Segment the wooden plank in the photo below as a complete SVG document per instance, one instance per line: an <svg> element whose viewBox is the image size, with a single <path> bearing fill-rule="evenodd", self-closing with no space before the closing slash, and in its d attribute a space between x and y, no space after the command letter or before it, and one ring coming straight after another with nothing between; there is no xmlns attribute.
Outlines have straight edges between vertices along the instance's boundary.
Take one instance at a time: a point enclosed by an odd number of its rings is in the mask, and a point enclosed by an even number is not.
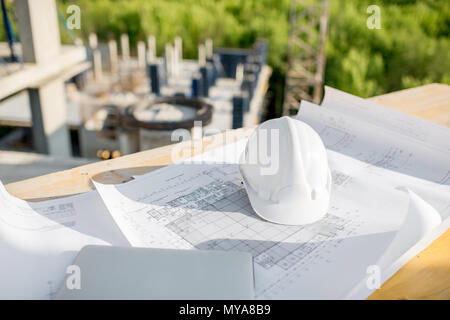
<svg viewBox="0 0 450 320"><path fill-rule="evenodd" d="M447 230L443 235L412 259L370 296L370 300L389 299L450 299L450 230ZM374 102L436 123L450 128L450 86L443 84L430 84L423 86L404 90L375 97L368 99Z"/></svg>
<svg viewBox="0 0 450 320"><path fill-rule="evenodd" d="M430 84L424 86L403 90L371 98L369 100L388 107L431 121L444 126L450 127L450 86L443 84Z"/></svg>
<svg viewBox="0 0 450 320"><path fill-rule="evenodd" d="M448 230L429 246L403 266L396 274L383 284L381 288L373 293L368 300L393 299L439 299L446 300L450 299L450 231Z"/></svg>
<svg viewBox="0 0 450 320"><path fill-rule="evenodd" d="M190 141L183 142L179 144L166 146L150 150L127 155L116 159L101 161L91 164L79 167L13 183L6 185L6 189L12 194L17 197L31 201L53 198L86 192L93 189L91 178L104 183L119 183L130 180L131 176L141 174L152 171L163 166L171 164L171 154L175 146L185 155L179 158L187 158L192 155L196 155L227 143L231 143L240 139L246 138L251 132L253 128L242 128L235 130L229 131L225 133L207 137L202 140L202 148L192 148Z"/></svg>
<svg viewBox="0 0 450 320"><path fill-rule="evenodd" d="M84 192L92 189L91 178L106 183L118 183L129 180L131 176L151 171L171 163L171 153L175 147L184 150L191 150L194 155L214 148L218 146L245 138L251 133L252 127L230 131L227 136L223 134L203 139L203 148L196 151L186 142L176 145L171 145L126 156L117 159L99 162L84 166L6 185L7 191L20 198L34 200L45 198L63 196ZM374 299L450 299L450 231L448 231L429 246L402 268L369 298ZM419 115L423 118L442 124L441 119L449 116L450 86L438 84L433 84L372 98L371 100L383 105L415 115ZM432 112L427 109L428 104Z"/></svg>

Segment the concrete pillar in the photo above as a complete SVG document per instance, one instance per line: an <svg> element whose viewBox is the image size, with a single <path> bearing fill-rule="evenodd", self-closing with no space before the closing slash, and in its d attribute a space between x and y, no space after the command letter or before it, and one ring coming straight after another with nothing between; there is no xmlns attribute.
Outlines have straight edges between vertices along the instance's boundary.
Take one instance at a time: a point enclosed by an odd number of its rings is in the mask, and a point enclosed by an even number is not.
<svg viewBox="0 0 450 320"><path fill-rule="evenodd" d="M89 46L92 50L96 49L98 45L98 41L97 36L95 33L90 33L89 36Z"/></svg>
<svg viewBox="0 0 450 320"><path fill-rule="evenodd" d="M244 78L244 65L241 63L239 63L236 68L236 77L235 77L238 82L242 82Z"/></svg>
<svg viewBox="0 0 450 320"><path fill-rule="evenodd" d="M171 44L167 43L165 46L165 57L166 71L167 77L169 77L173 75L173 54L174 56L173 48Z"/></svg>
<svg viewBox="0 0 450 320"><path fill-rule="evenodd" d="M212 60L213 56L213 40L211 39L206 39L205 44L206 53L206 57L208 60Z"/></svg>
<svg viewBox="0 0 450 320"><path fill-rule="evenodd" d="M145 54L146 56L146 51L145 42L143 41L139 41L137 44L138 65L139 68L144 69L146 65L146 59Z"/></svg>
<svg viewBox="0 0 450 320"><path fill-rule="evenodd" d="M57 14L55 0L42 0L38 1L28 0L16 0L14 2L18 23L18 27L22 48L23 61L26 63L39 63L52 62L53 58L59 55L60 51L60 37L57 18Z"/></svg>
<svg viewBox="0 0 450 320"><path fill-rule="evenodd" d="M93 64L94 78L96 82L101 82L103 79L102 62L101 57L101 53L99 49L95 49L92 53L93 57Z"/></svg>
<svg viewBox="0 0 450 320"><path fill-rule="evenodd" d="M183 58L182 42L182 38L180 37L176 37L174 42L176 54L177 54L177 58L180 62Z"/></svg>
<svg viewBox="0 0 450 320"><path fill-rule="evenodd" d="M118 57L117 44L115 40L111 39L108 43L109 59L110 72L115 75L118 71Z"/></svg>
<svg viewBox="0 0 450 320"><path fill-rule="evenodd" d="M147 44L148 50L147 57L148 63L153 63L157 56L156 49L156 41L154 36L149 36L147 39Z"/></svg>
<svg viewBox="0 0 450 320"><path fill-rule="evenodd" d="M178 75L178 67L177 56L175 50L176 49L173 49L172 54L172 75L175 77L179 76Z"/></svg>
<svg viewBox="0 0 450 320"><path fill-rule="evenodd" d="M182 41L181 37L176 37L174 43L174 72L175 76L178 76L180 72L181 64L183 58L182 47Z"/></svg>
<svg viewBox="0 0 450 320"><path fill-rule="evenodd" d="M37 152L45 153L58 156L71 156L70 140L67 125L67 112L63 79L55 79L29 90L29 95L32 117L32 128L34 144ZM54 62L54 58L60 54L60 39L55 0L16 0L14 2L22 48L23 62L28 63L45 64Z"/></svg>
<svg viewBox="0 0 450 320"><path fill-rule="evenodd" d="M127 34L122 34L120 39L121 45L122 60L128 60L130 56L129 47L129 38Z"/></svg>
<svg viewBox="0 0 450 320"><path fill-rule="evenodd" d="M201 44L198 47L198 62L201 68L202 67L206 65L206 52L205 45Z"/></svg>
<svg viewBox="0 0 450 320"><path fill-rule="evenodd" d="M32 132L34 147L37 152L49 154L55 156L71 156L70 139L66 122L67 113L66 104L66 99L64 89L64 84L62 80L57 79L51 82L47 82L38 88L28 90L30 102L32 119Z"/></svg>

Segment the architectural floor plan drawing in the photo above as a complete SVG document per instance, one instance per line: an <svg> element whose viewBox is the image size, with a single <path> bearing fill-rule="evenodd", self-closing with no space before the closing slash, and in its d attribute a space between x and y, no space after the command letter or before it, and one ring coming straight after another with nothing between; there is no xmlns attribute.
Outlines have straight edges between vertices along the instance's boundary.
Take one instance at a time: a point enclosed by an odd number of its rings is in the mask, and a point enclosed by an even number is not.
<svg viewBox="0 0 450 320"><path fill-rule="evenodd" d="M330 214L319 224L302 227L278 225L266 222L256 217L250 205L247 195L242 187L240 178L234 175L235 181L225 181L226 176L232 174L221 169L215 171L211 170L203 173L214 179L214 181L185 195L179 197L167 203L173 209L157 208L152 209L146 212L151 218L160 223L166 222L165 227L182 238L195 248L199 249L244 251L249 252L253 255L255 263L266 269L276 266L286 270L304 258L310 253L319 247L321 243L350 231L346 228L351 222L347 219ZM293 246L285 243L302 243L302 246ZM167 216L168 210L173 220L168 221ZM273 241L263 241L269 238Z"/></svg>
<svg viewBox="0 0 450 320"><path fill-rule="evenodd" d="M135 246L170 248L193 248L205 250L226 250L250 252L254 256L255 278L255 286L257 298L273 298L289 296L290 287L298 289L299 277L308 282L307 273L316 273L314 266L318 265L325 266L334 264L337 251L348 251L348 247L359 243L355 240L364 233L364 221L357 208L332 206L325 218L316 223L303 226L289 226L276 224L265 221L255 214L251 207L243 186L237 165L233 164L199 165L191 164L180 164L120 186L126 188L119 191L116 186L96 184L98 189L105 201L112 215L131 244ZM393 234L382 235L381 243L386 245ZM373 254L377 255L380 250L373 250ZM324 293L318 290L319 295Z"/></svg>
<svg viewBox="0 0 450 320"><path fill-rule="evenodd" d="M354 159L333 151L329 151L329 158L333 179L331 206L325 218L313 224L301 226L288 226L271 223L262 219L252 210L243 186L237 164L230 159L228 164L196 162L181 163L146 174L124 184L110 185L95 183L96 187L109 211L124 235L132 246L184 249L250 251L254 258L255 290L256 298L269 299L285 298L290 299L336 298L344 297L367 276L367 267L376 263L390 244L407 213L409 197L399 186L411 187L432 202L445 219L449 210L446 198L450 191L447 186L439 186L434 183L387 170L384 166L373 165ZM399 157L394 152L392 161ZM438 198L428 197L440 193ZM215 151L217 155L225 153ZM206 154L205 159L211 160Z"/></svg>
<svg viewBox="0 0 450 320"><path fill-rule="evenodd" d="M100 197L96 191L74 196L35 202L29 202L15 197L8 193L0 181L0 256L5 257L0 265L0 299L53 299L63 282L66 273L66 269L73 261L79 250L87 244L128 246L128 242L121 233L110 216Z"/></svg>
<svg viewBox="0 0 450 320"><path fill-rule="evenodd" d="M132 181L117 185L94 183L108 210L124 235L132 246L185 249L247 251L253 255L256 297L264 299L311 299L366 298L373 290L364 286L368 268L382 261L411 211L412 195L436 210L440 221L445 221L450 215L450 187L447 180L450 154L444 141L432 139L442 131L412 120L403 122L381 110L384 118L388 117L393 124L389 129L380 125L376 114L371 113L370 122L361 118L355 119L352 115L358 112L358 100L350 116L336 110L332 107L321 108L308 103L302 104L299 118L313 127L320 135L326 147L333 180L330 205L327 215L316 223L300 226L288 226L271 223L262 219L252 210L243 187L238 167L238 161L245 145L242 141L218 148L195 159L163 168L138 177ZM381 283L391 276L402 264L395 264L423 235L402 243L402 253L393 255L386 265L392 265L381 272ZM411 127L417 127L421 135L412 135ZM418 214L428 219L426 210Z"/></svg>
<svg viewBox="0 0 450 320"><path fill-rule="evenodd" d="M213 177L214 181L192 192L174 199L168 203L178 215L174 215L174 219L165 225L170 230L198 249L246 251L252 253L255 263L266 269L276 266L286 270L304 258L310 253L319 247L321 243L334 238L349 230L344 228L352 222L347 219L328 214L320 224L302 227L271 224L256 217L251 207L245 191L242 187L240 178L235 176L235 181L225 181L225 176L232 174L234 172L224 172L223 167L215 171L204 172L207 176ZM156 209L149 210L149 215L159 221L165 216L165 210ZM289 246L290 242L303 244L300 246ZM264 241L264 239L272 239L272 241Z"/></svg>

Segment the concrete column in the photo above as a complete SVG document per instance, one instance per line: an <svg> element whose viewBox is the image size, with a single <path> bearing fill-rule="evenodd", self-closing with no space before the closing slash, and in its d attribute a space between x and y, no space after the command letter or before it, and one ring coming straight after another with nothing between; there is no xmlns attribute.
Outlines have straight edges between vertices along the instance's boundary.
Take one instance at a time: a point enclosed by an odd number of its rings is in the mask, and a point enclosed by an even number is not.
<svg viewBox="0 0 450 320"><path fill-rule="evenodd" d="M145 42L143 41L139 41L137 44L138 65L139 68L144 69L146 65L146 56L145 58L146 53Z"/></svg>
<svg viewBox="0 0 450 320"><path fill-rule="evenodd" d="M156 41L154 36L149 36L147 39L148 54L147 59L148 59L148 63L153 63L157 56L156 49Z"/></svg>
<svg viewBox="0 0 450 320"><path fill-rule="evenodd" d="M176 54L177 54L177 58L180 62L183 58L182 42L182 38L180 37L176 37L174 42Z"/></svg>
<svg viewBox="0 0 450 320"><path fill-rule="evenodd" d="M117 43L115 40L111 39L108 43L109 59L110 72L115 75L118 71L118 58Z"/></svg>
<svg viewBox="0 0 450 320"><path fill-rule="evenodd" d="M64 89L64 83L60 78L55 80L47 82L38 88L28 90L30 102L32 119L32 133L34 146L37 152L49 154L55 156L71 156L70 139L66 121L67 116L66 99Z"/></svg>
<svg viewBox="0 0 450 320"><path fill-rule="evenodd" d="M182 47L182 41L181 37L176 37L174 43L174 73L177 77L178 76L180 72L181 64L183 58Z"/></svg>
<svg viewBox="0 0 450 320"><path fill-rule="evenodd" d="M18 28L22 47L23 61L26 63L39 63L52 62L53 58L59 55L60 51L60 37L57 18L57 14L55 0L42 0L38 1L28 0L16 0L14 2L18 23Z"/></svg>
<svg viewBox="0 0 450 320"><path fill-rule="evenodd" d="M178 77L178 64L177 53L174 47L171 48L173 48L172 51L172 71L171 71L173 76L176 77Z"/></svg>
<svg viewBox="0 0 450 320"><path fill-rule="evenodd" d="M211 39L206 39L205 44L206 53L206 57L209 61L210 60L213 58L213 40Z"/></svg>
<svg viewBox="0 0 450 320"><path fill-rule="evenodd" d="M95 49L92 53L93 57L93 64L94 78L96 82L101 82L103 79L102 62L101 57L101 53L99 49Z"/></svg>
<svg viewBox="0 0 450 320"><path fill-rule="evenodd" d="M198 62L201 67L205 66L206 64L206 52L205 45L201 44L198 47Z"/></svg>
<svg viewBox="0 0 450 320"><path fill-rule="evenodd" d="M99 81L101 77L101 67L99 70L99 61L101 66L101 57L99 53L95 53L96 50L98 46L98 42L97 35L94 33L90 33L88 36L88 44L89 48L88 53L89 60L92 62L92 66L90 78L92 79L92 76L95 81Z"/></svg>
<svg viewBox="0 0 450 320"><path fill-rule="evenodd" d="M34 144L37 152L60 156L71 156L71 151L69 134L66 122L67 116L65 93L63 80L55 79L44 83L37 88L29 89L29 95L32 117L32 128ZM18 28L22 46L23 62L28 63L45 64L54 62L54 58L60 54L60 39L55 0L15 0L14 4L18 22Z"/></svg>
<svg viewBox="0 0 450 320"><path fill-rule="evenodd" d="M236 68L236 79L238 82L242 82L244 78L244 65L242 63L238 63L237 67Z"/></svg>
<svg viewBox="0 0 450 320"><path fill-rule="evenodd" d="M129 47L129 38L127 34L122 34L120 39L121 45L122 60L128 60L130 56Z"/></svg>
<svg viewBox="0 0 450 320"><path fill-rule="evenodd" d="M171 44L167 43L165 46L165 55L166 71L167 77L169 77L173 76L173 69L174 55L173 48Z"/></svg>
<svg viewBox="0 0 450 320"><path fill-rule="evenodd" d="M90 33L89 36L89 46L92 50L96 49L98 45L98 41L97 36L95 33Z"/></svg>

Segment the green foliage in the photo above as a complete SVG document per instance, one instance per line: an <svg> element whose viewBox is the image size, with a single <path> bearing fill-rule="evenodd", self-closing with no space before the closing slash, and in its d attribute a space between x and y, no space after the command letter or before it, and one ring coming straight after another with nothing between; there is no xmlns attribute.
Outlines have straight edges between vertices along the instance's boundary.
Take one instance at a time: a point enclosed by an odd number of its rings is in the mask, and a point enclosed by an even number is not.
<svg viewBox="0 0 450 320"><path fill-rule="evenodd" d="M450 45L448 34L450 27L450 7L448 1L398 1L363 1L351 2L343 0L332 1L329 36L327 46L327 61L326 80L327 84L352 93L365 97L433 82L449 83L450 65ZM381 10L381 29L367 29L366 20L369 15L364 12L370 4L377 4Z"/></svg>
<svg viewBox="0 0 450 320"><path fill-rule="evenodd" d="M198 43L202 42L208 37L213 38L215 46L250 47L257 38L267 38L270 42L270 63L277 68L283 68L286 58L289 0L278 1L272 0L245 1L233 0L144 0L81 0L76 2L81 8L82 18L80 36L86 40L89 33L95 31L101 40L111 37L118 39L121 33L128 32L133 47L139 39L143 40L149 35L155 35L157 40L158 52L163 52L165 43L172 42L175 36L183 37L184 53L188 58L196 57ZM58 1L61 12L65 12L65 8L74 2L66 1ZM63 40L70 41L68 37Z"/></svg>

